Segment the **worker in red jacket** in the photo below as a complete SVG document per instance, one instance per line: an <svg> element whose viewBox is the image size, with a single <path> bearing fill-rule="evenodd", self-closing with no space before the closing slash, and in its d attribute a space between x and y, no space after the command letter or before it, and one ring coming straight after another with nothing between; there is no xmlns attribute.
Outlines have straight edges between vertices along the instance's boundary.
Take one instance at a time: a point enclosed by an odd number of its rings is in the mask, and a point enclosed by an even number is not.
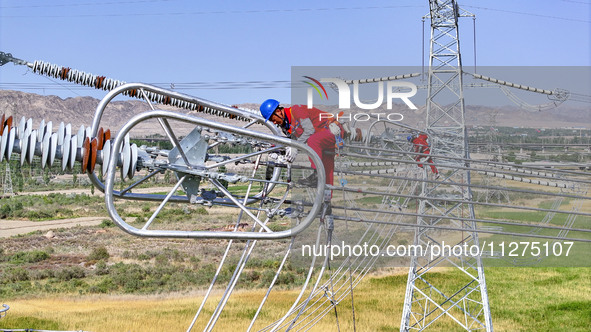
<svg viewBox="0 0 591 332"><path fill-rule="evenodd" d="M409 135L407 138L408 141L413 144L414 152L424 154L430 154L430 145L428 141L428 136L423 133L416 135ZM414 159L418 162L420 162L422 158L426 158L426 162L431 165L429 165L433 174L435 174L435 179L439 179L439 173L437 168L433 165L433 161L431 156L427 156L417 155ZM423 164L418 164L419 168L423 168Z"/></svg>
<svg viewBox="0 0 591 332"><path fill-rule="evenodd" d="M324 112L316 108L308 108L304 105L295 105L286 108L279 106L279 101L272 99L268 99L261 105L260 110L262 115L266 120L270 120L281 128L286 136L301 142L304 142L316 152L322 161L325 170L326 178L326 184L333 185L334 177L334 170L335 146L337 137L343 138L343 126L334 118L332 114ZM317 180L316 171L311 176L298 182L304 185L312 186L316 185ZM297 150L292 148L288 147L286 151L286 161L293 162L297 154ZM312 168L316 170L316 166L310 158Z"/></svg>

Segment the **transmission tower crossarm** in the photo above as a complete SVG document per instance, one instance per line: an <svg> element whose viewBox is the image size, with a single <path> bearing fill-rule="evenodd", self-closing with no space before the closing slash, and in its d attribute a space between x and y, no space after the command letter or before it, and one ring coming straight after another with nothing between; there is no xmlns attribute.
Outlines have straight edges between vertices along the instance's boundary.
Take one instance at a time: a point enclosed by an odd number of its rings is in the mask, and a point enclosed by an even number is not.
<svg viewBox="0 0 591 332"><path fill-rule="evenodd" d="M31 68L33 67L33 64L24 60L13 57L11 53L7 53L3 52L0 51L0 66L10 62L14 63L16 65L23 65L27 66Z"/></svg>

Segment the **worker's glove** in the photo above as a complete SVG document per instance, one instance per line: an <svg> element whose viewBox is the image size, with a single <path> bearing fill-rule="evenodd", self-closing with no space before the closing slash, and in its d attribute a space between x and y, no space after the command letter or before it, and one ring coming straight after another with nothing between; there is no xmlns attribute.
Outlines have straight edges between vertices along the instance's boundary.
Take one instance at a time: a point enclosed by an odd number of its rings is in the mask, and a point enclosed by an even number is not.
<svg viewBox="0 0 591 332"><path fill-rule="evenodd" d="M271 161L277 162L280 156L280 155L274 152L272 153L270 153L268 157L268 160Z"/></svg>
<svg viewBox="0 0 591 332"><path fill-rule="evenodd" d="M324 197L324 202L331 202L332 196L332 190L330 189L325 189L323 199Z"/></svg>
<svg viewBox="0 0 591 332"><path fill-rule="evenodd" d="M296 157L298 152L297 149L291 147L287 147L286 149L285 160L290 163L294 161Z"/></svg>
<svg viewBox="0 0 591 332"><path fill-rule="evenodd" d="M285 164L288 162L286 157L285 155L281 155L277 153L273 153L269 154L268 160L279 164Z"/></svg>
<svg viewBox="0 0 591 332"><path fill-rule="evenodd" d="M332 122L328 127L328 128L332 134L336 136L340 136L341 130L339 126L336 123Z"/></svg>

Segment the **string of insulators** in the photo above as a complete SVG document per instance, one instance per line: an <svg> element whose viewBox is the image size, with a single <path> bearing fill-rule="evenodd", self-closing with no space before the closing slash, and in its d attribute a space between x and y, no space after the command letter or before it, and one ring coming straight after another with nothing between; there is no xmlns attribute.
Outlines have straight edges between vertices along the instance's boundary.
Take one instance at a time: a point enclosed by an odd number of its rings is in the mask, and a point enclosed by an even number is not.
<svg viewBox="0 0 591 332"><path fill-rule="evenodd" d="M19 123L14 122L12 116L7 117L3 114L0 118L0 163L4 160L11 160L13 153L20 155L20 161L21 167L25 162L32 165L34 156L39 156L42 168L53 166L56 160L61 160L61 170L72 170L77 160L80 164L80 172L94 172L97 163L102 163L102 173L106 173L110 165L111 145L112 145L110 129L99 128L97 136L92 136L90 127L81 126L77 133L73 133L71 124L60 123L56 132L53 132L53 125L51 121L46 122L42 120L39 127L33 127L33 120L22 117ZM130 144L129 136L126 136L120 152L113 164L121 167L121 178L133 178L138 164L138 147L134 144Z"/></svg>
<svg viewBox="0 0 591 332"><path fill-rule="evenodd" d="M518 84L505 81L485 76L477 74L470 74L475 78L484 80L503 85L523 90L549 95L553 95L555 93L554 92L550 90L540 89Z"/></svg>
<svg viewBox="0 0 591 332"><path fill-rule="evenodd" d="M353 167L380 167L397 166L401 164L398 162L349 162L344 164L348 167L346 168Z"/></svg>
<svg viewBox="0 0 591 332"><path fill-rule="evenodd" d="M422 75L419 73L412 73L410 74L405 74L386 77L372 78L367 79L351 80L345 80L344 82L348 84L352 84L357 83L357 84L372 83L397 80L416 77Z"/></svg>
<svg viewBox="0 0 591 332"><path fill-rule="evenodd" d="M126 84L126 82L73 69L41 61L35 61L32 66L32 71L40 75L43 75L106 91L112 90L122 85ZM228 113L222 110L213 108L196 103L171 97L150 91L140 91L134 89L122 92L127 96L141 99L146 98L151 102L164 105L168 105L183 109L210 114L221 117L246 121L250 121L247 118Z"/></svg>
<svg viewBox="0 0 591 332"><path fill-rule="evenodd" d="M570 184L564 183L552 182L526 178L519 177L511 175L502 174L490 171L478 171L479 174L487 175L510 180L527 183L546 186L553 187L568 189Z"/></svg>

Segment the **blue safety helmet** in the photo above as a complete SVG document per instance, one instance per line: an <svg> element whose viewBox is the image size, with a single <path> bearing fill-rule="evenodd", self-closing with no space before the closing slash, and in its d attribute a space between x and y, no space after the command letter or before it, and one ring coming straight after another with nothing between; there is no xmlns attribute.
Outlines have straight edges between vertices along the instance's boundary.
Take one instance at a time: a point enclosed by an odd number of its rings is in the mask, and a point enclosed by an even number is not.
<svg viewBox="0 0 591 332"><path fill-rule="evenodd" d="M261 114L265 119L267 122L271 116L280 104L280 102L276 100L272 99L267 99L261 104L260 109Z"/></svg>
<svg viewBox="0 0 591 332"><path fill-rule="evenodd" d="M410 135L408 137L407 135L407 139L410 143L412 141L413 137L414 136Z"/></svg>

